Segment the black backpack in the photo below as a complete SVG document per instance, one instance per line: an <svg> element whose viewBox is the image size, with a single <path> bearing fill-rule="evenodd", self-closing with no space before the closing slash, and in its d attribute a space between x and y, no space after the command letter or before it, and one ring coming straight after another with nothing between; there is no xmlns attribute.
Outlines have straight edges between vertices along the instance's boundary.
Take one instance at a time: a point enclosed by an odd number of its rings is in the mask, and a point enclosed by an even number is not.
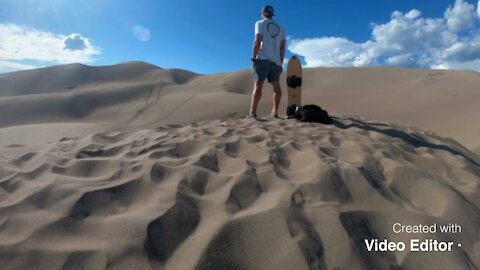
<svg viewBox="0 0 480 270"><path fill-rule="evenodd" d="M324 110L320 107L316 105L305 105L303 106L297 106L295 109L294 117L299 120L303 122L316 122L326 124L332 124L332 119L328 114L328 112Z"/></svg>

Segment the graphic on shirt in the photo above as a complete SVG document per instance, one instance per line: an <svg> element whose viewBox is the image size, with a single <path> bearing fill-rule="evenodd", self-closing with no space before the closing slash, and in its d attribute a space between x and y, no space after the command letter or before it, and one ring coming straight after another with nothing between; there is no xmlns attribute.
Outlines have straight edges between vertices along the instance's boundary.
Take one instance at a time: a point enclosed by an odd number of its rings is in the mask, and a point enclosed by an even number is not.
<svg viewBox="0 0 480 270"><path fill-rule="evenodd" d="M267 25L267 30L271 37L274 38L278 36L280 32L280 27L274 23L273 22L269 22Z"/></svg>

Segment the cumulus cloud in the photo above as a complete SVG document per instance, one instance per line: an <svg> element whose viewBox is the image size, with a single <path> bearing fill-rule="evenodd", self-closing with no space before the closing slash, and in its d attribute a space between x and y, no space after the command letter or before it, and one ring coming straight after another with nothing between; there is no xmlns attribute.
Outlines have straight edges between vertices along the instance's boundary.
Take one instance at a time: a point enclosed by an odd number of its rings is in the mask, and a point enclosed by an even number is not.
<svg viewBox="0 0 480 270"><path fill-rule="evenodd" d="M372 33L370 39L362 43L355 43L345 38L333 37L325 37L302 39L292 39L289 43L288 49L293 53L304 56L307 66L361 66L386 65L420 67L441 67L464 68L480 70L479 62L480 58L480 32L475 30L479 20L475 13L475 6L462 0L456 0L453 6L448 7L442 18L423 18L421 11L414 9L406 13L397 11L393 12L389 21L382 24L372 24Z"/></svg>
<svg viewBox="0 0 480 270"><path fill-rule="evenodd" d="M465 42L459 42L454 44L445 50L443 54L443 59L448 61L461 62L468 62L478 60L480 60L480 35L478 35L472 38Z"/></svg>
<svg viewBox="0 0 480 270"><path fill-rule="evenodd" d="M289 51L295 52L304 51L305 62L312 66L331 66L335 67L344 66L355 61L355 59L359 54L361 50L361 46L343 38L329 37L324 38L318 38L299 40L292 40L289 47Z"/></svg>
<svg viewBox="0 0 480 270"><path fill-rule="evenodd" d="M9 67L18 67L18 69L23 69L27 66L21 64L22 61L33 61L42 63L42 65L70 63L77 62L84 63L93 62L94 56L100 54L100 49L92 45L91 41L80 34L69 34L71 35L58 34L30 27L9 23L0 23L0 60L4 65L8 62ZM12 63L18 63L14 66Z"/></svg>
<svg viewBox="0 0 480 270"><path fill-rule="evenodd" d="M30 69L37 68L36 66L28 65L20 63L9 61L4 61L0 60L0 73L11 72L21 70L25 70Z"/></svg>
<svg viewBox="0 0 480 270"><path fill-rule="evenodd" d="M431 68L436 69L464 69L475 70L480 71L478 68L480 65L480 59L472 61L471 61L459 63L460 62L447 62L437 65L432 66Z"/></svg>
<svg viewBox="0 0 480 270"><path fill-rule="evenodd" d="M476 19L475 8L474 6L462 0L456 0L454 6L450 7L446 10L444 15L449 29L454 32L459 32L471 27Z"/></svg>
<svg viewBox="0 0 480 270"><path fill-rule="evenodd" d="M149 29L145 27L140 25L137 25L133 27L133 32L136 38L141 41L143 42L147 42L149 41L151 37L151 33Z"/></svg>
<svg viewBox="0 0 480 270"><path fill-rule="evenodd" d="M292 40L289 47L289 51L296 52L303 51L303 55L309 66L343 66L355 61L356 58L361 50L361 46L343 38L329 37L324 38L318 38L299 40Z"/></svg>

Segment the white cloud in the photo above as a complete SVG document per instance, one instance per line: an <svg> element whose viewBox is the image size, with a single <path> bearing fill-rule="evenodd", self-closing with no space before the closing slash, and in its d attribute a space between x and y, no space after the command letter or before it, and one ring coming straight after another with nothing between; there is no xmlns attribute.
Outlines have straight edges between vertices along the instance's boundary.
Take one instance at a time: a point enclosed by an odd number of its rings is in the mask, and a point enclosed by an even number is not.
<svg viewBox="0 0 480 270"><path fill-rule="evenodd" d="M474 6L462 0L456 0L454 6L450 7L446 10L444 15L447 22L448 28L453 32L459 32L469 28L473 25L476 15Z"/></svg>
<svg viewBox="0 0 480 270"><path fill-rule="evenodd" d="M405 14L405 17L412 20L417 18L421 16L421 12L418 10L414 9Z"/></svg>
<svg viewBox="0 0 480 270"><path fill-rule="evenodd" d="M442 18L424 18L419 10L414 9L406 13L397 11L393 12L389 21L382 24L372 24L372 34L370 39L362 43L355 43L345 38L333 37L325 37L301 39L292 39L289 43L288 49L293 53L304 56L307 66L361 66L384 65L430 67L440 67L463 68L480 70L480 47L480 33L476 27L480 19L475 16L474 6L461 0L457 0L453 7L448 7Z"/></svg>
<svg viewBox="0 0 480 270"><path fill-rule="evenodd" d="M477 60L459 63L457 62L446 62L439 65L432 66L431 68L436 69L449 69L468 70L475 70L480 71L478 68L480 65L480 59L477 59Z"/></svg>
<svg viewBox="0 0 480 270"><path fill-rule="evenodd" d="M100 49L92 45L91 40L79 34L69 34L71 35L58 34L29 27L8 23L0 23L0 62L18 63L17 67L23 66L19 61L27 60L39 62L47 64L58 64L78 62L83 63L93 62L94 56L100 54Z"/></svg>
<svg viewBox="0 0 480 270"><path fill-rule="evenodd" d="M480 0L479 0L477 4L477 16L480 17Z"/></svg>
<svg viewBox="0 0 480 270"><path fill-rule="evenodd" d="M4 61L0 60L0 73L12 72L14 71L32 69L37 68L36 66L28 65L10 61Z"/></svg>
<svg viewBox="0 0 480 270"><path fill-rule="evenodd" d="M359 54L361 50L361 46L348 40L343 38L328 37L326 38L319 38L299 40L292 40L289 46L289 50L293 53L303 55L308 66L343 66L355 61L355 59Z"/></svg>
<svg viewBox="0 0 480 270"><path fill-rule="evenodd" d="M478 35L464 42L459 42L454 44L445 50L443 54L443 59L450 61L461 62L468 62L480 59L480 35Z"/></svg>
<svg viewBox="0 0 480 270"><path fill-rule="evenodd" d="M367 46L374 54L403 54L409 52L418 52L433 48L438 48L455 41L456 37L453 35L445 32L445 27L439 19L424 19L420 17L409 16L410 12L405 15L399 12L394 12L390 21L387 23L379 25L374 25L372 36L373 42Z"/></svg>
<svg viewBox="0 0 480 270"><path fill-rule="evenodd" d="M386 59L386 61L389 65L398 66L411 66L414 59L412 56L412 54L406 53L408 54L398 55L392 56Z"/></svg>
<svg viewBox="0 0 480 270"><path fill-rule="evenodd" d="M141 41L143 42L147 42L149 41L151 37L151 33L149 29L145 27L140 25L137 25L133 27L133 32L136 38Z"/></svg>

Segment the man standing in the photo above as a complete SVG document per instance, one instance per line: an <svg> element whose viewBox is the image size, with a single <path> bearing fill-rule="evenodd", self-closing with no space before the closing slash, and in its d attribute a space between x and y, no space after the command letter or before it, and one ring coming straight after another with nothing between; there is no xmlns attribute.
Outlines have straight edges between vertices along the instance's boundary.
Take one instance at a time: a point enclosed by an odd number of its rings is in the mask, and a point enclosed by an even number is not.
<svg viewBox="0 0 480 270"><path fill-rule="evenodd" d="M282 69L285 50L285 45L286 41L284 28L271 18L274 16L274 10L272 6L266 5L261 10L262 19L256 22L255 27L255 38L253 46L252 58L254 86L251 101L250 111L246 118L257 118L256 112L258 104L261 98L263 83L267 78L269 83L273 86L273 106L271 116L278 118L278 108L281 98L281 88L279 83L279 79Z"/></svg>

